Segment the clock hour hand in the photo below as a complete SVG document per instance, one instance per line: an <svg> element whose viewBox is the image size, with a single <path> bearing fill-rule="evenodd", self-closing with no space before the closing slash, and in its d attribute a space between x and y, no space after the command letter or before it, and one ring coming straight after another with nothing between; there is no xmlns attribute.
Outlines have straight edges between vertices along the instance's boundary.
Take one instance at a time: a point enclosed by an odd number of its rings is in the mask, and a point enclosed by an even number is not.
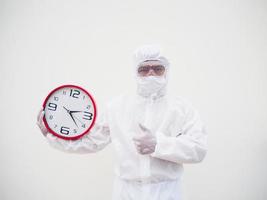
<svg viewBox="0 0 267 200"><path fill-rule="evenodd" d="M75 113L82 112L84 111L70 111L70 113Z"/></svg>
<svg viewBox="0 0 267 200"><path fill-rule="evenodd" d="M72 116L79 121L83 126L85 124L78 118L74 115ZM84 111L70 111L71 115L73 113L83 112Z"/></svg>

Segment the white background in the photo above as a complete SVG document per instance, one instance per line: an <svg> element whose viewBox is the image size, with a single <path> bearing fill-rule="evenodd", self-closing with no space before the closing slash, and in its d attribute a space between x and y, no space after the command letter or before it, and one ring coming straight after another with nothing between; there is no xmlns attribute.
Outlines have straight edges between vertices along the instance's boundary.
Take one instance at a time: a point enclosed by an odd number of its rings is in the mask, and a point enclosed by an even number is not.
<svg viewBox="0 0 267 200"><path fill-rule="evenodd" d="M143 0L127 1L43 0L0 0L0 151L0 200L26 199L31 200L54 200L58 199L71 200L81 200L88 199L106 200L111 199L113 174L113 150L112 145L97 154L85 155L66 154L50 147L36 125L36 116L46 95L57 86L68 83L83 86L92 93L96 100L99 112L110 98L128 90L135 90L135 82L133 75L132 52L138 45L154 43L160 44L171 63L171 72L168 92L182 96L189 100L200 113L207 127L209 138L209 149L206 159L200 164L185 165L184 186L188 200L267 200L267 94L267 2L263 0L247 0L161 1Z"/></svg>

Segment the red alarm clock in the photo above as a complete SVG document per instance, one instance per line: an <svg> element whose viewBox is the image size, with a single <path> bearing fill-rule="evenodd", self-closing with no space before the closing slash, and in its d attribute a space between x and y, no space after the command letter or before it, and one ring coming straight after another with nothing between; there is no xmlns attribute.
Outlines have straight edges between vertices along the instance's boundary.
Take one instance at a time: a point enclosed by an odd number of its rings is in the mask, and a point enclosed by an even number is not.
<svg viewBox="0 0 267 200"><path fill-rule="evenodd" d="M73 85L63 85L56 88L49 93L45 100L43 104L44 113L44 123L49 132L58 137L63 139L70 140L74 140L79 138L90 131L93 126L94 125L97 113L96 105L94 100L90 93L81 87Z"/></svg>

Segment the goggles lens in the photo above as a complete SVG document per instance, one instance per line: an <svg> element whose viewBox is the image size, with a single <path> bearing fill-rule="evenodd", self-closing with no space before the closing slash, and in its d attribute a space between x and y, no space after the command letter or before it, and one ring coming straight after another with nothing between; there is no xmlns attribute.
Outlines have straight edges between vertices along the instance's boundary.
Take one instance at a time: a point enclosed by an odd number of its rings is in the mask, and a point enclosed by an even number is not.
<svg viewBox="0 0 267 200"><path fill-rule="evenodd" d="M151 70L153 70L156 75L162 75L164 73L165 69L165 67L161 65L154 65L152 66L140 66L138 69L138 75L139 73L142 77L143 76L147 75L150 71Z"/></svg>

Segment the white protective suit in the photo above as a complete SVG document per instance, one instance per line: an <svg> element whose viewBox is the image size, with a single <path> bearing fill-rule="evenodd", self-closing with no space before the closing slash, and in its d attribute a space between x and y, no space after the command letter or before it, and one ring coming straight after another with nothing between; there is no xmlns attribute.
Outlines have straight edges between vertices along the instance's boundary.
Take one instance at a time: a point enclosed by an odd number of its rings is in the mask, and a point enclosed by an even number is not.
<svg viewBox="0 0 267 200"><path fill-rule="evenodd" d="M181 176L183 172L183 163L197 163L203 160L205 156L207 147L206 140L206 132L198 114L192 106L180 98L172 97L166 94L167 76L165 81L160 81L160 85L156 85L158 91L151 93L145 88L141 89L144 85L137 80L138 85L137 94L131 95L122 95L116 98L109 103L101 117L97 119L95 125L89 134L84 135L81 139L74 141L69 141L58 138L49 133L46 136L49 143L54 147L64 151L78 153L91 153L96 152L102 149L112 142L115 148L116 154L116 165L115 169L116 177L114 184L113 200L181 200L180 184ZM132 138L140 132L139 122L148 128L155 136L157 141L155 150L152 154L142 155L138 153L135 146ZM157 47L146 46L137 50L135 54L135 66L146 60L161 60L165 65L167 74L169 65L166 58L161 56Z"/></svg>

